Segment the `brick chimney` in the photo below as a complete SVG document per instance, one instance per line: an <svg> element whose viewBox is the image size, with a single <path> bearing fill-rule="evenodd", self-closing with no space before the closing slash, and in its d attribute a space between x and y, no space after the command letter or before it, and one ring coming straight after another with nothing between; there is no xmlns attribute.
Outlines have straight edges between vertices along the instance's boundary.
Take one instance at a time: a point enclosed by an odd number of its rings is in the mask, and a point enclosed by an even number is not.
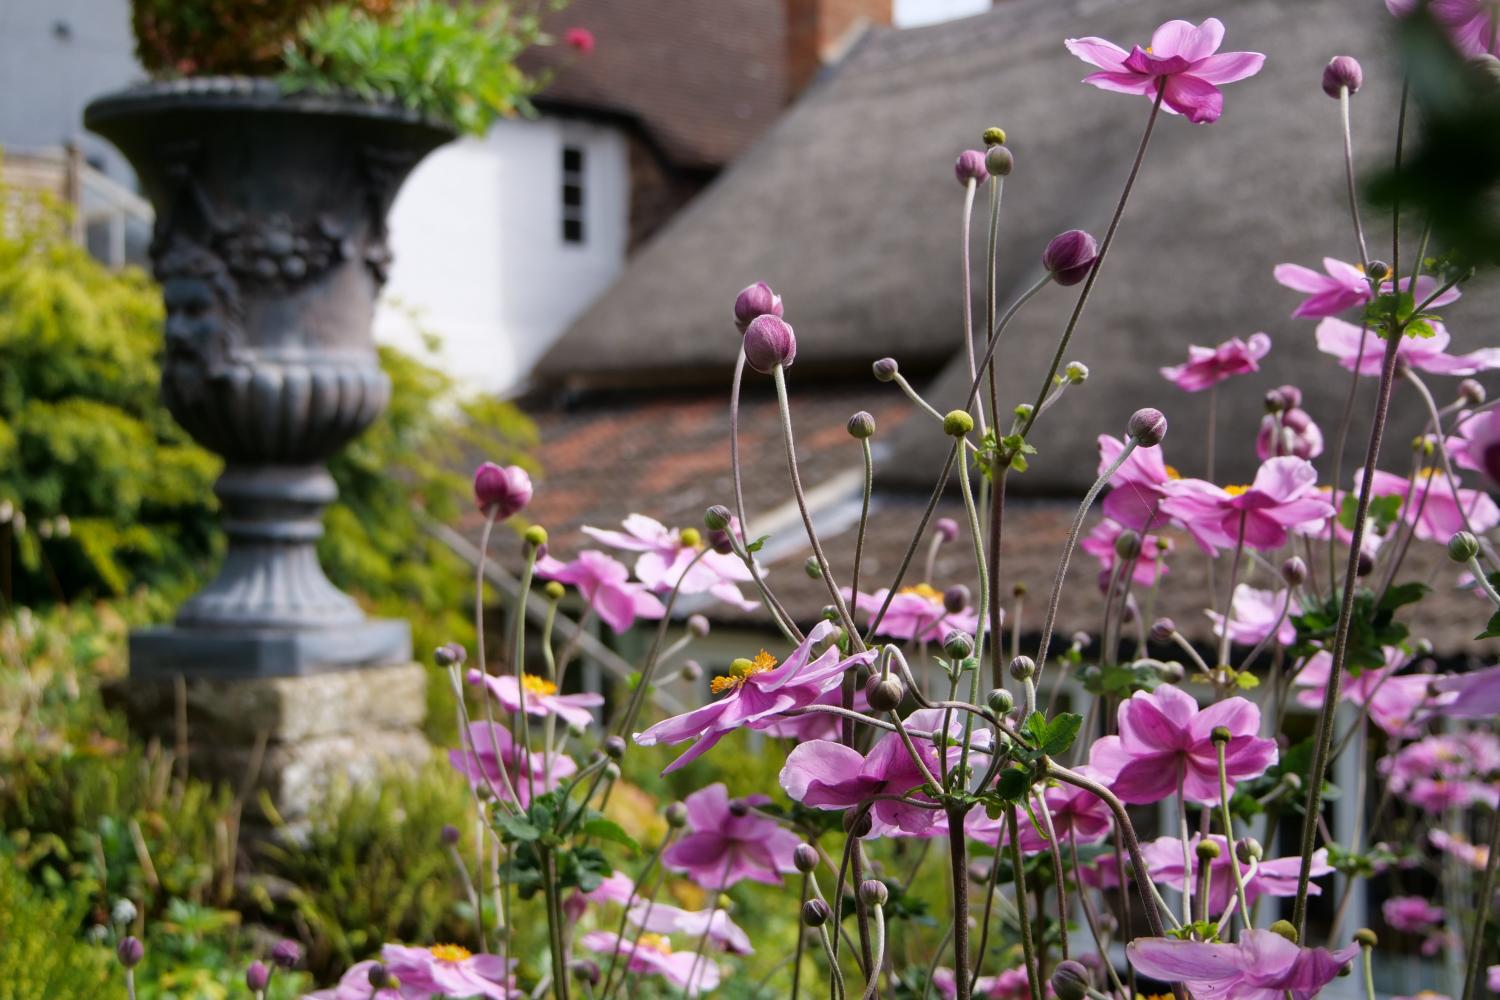
<svg viewBox="0 0 1500 1000"><path fill-rule="evenodd" d="M785 0L786 4L788 98L795 98L810 82L825 63L837 57L854 33L867 25L891 25L893 0Z"/></svg>

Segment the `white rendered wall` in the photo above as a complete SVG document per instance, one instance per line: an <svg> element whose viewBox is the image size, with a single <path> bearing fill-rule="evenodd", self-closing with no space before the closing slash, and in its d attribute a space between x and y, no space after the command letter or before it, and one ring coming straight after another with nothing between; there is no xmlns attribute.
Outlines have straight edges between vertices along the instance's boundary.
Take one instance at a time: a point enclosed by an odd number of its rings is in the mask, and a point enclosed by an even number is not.
<svg viewBox="0 0 1500 1000"><path fill-rule="evenodd" d="M484 139L465 138L431 155L408 180L393 209L390 225L395 262L375 323L377 340L410 350L422 350L422 332L433 332L443 339L437 364L475 388L501 392L518 387L538 357L619 273L625 258L629 204L629 179L626 138L617 128L579 119L503 120ZM584 149L584 243L564 243L561 228L562 149L567 146Z"/></svg>

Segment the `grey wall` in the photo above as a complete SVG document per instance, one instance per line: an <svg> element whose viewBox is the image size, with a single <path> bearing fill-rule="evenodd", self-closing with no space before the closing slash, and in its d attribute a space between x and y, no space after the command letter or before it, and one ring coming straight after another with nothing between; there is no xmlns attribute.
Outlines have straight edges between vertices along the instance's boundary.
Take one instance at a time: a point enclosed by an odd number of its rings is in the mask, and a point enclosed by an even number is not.
<svg viewBox="0 0 1500 1000"><path fill-rule="evenodd" d="M59 147L71 139L79 141L88 159L118 181L133 188L133 176L121 157L104 141L85 132L81 123L82 109L93 96L144 78L133 56L129 0L0 0L0 147L26 152Z"/></svg>

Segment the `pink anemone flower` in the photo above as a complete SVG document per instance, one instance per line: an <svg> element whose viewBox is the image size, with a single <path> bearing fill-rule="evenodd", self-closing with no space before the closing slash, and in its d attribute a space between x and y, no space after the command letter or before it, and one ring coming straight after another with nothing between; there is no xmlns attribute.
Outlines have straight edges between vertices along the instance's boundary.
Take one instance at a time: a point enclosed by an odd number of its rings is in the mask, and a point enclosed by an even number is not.
<svg viewBox="0 0 1500 1000"><path fill-rule="evenodd" d="M1283 286L1309 295L1293 310L1292 318L1323 319L1373 301L1371 286L1361 266L1326 256L1323 260L1325 273L1321 274L1302 265L1285 263L1276 266L1272 272L1276 281ZM1402 290L1411 290L1415 303L1424 303L1431 298L1428 308L1437 308L1458 300L1462 296L1456 286L1433 298L1439 284L1431 275L1419 275L1414 286L1410 278L1402 279ZM1381 286L1382 293L1387 294L1394 290L1396 284L1388 279Z"/></svg>
<svg viewBox="0 0 1500 1000"><path fill-rule="evenodd" d="M1496 33L1500 28L1500 19L1491 0L1430 0L1427 11L1445 29L1456 48L1466 57L1473 58L1486 54L1500 55L1500 43L1497 43ZM1393 15L1403 17L1413 12L1422 0L1386 0L1386 6Z"/></svg>
<svg viewBox="0 0 1500 1000"><path fill-rule="evenodd" d="M1229 638L1234 642L1254 647L1275 630L1276 641L1286 647L1295 641L1296 631L1291 617L1301 613L1300 604L1289 588L1276 591L1257 589L1245 584L1237 584L1231 599L1228 627ZM1217 635L1223 636L1225 628L1224 616L1212 609L1205 612L1213 623L1213 631Z"/></svg>
<svg viewBox="0 0 1500 1000"><path fill-rule="evenodd" d="M1263 332L1256 332L1246 340L1235 337L1213 348L1191 345L1188 349L1188 360L1180 365L1160 368L1160 374L1185 392L1200 392L1234 376L1259 371L1258 363L1271 349L1271 338Z"/></svg>
<svg viewBox="0 0 1500 1000"><path fill-rule="evenodd" d="M1500 348L1482 348L1463 355L1448 354L1446 350L1452 338L1441 321L1432 321L1432 335L1427 337L1404 336L1397 350L1397 356L1413 368L1437 374L1452 375L1470 375L1500 367ZM1358 370L1359 374L1372 377L1380 374L1383 365L1384 341L1373 333L1363 334L1360 327L1336 318L1328 318L1320 322L1315 332L1318 350L1336 358L1341 366L1351 371Z"/></svg>
<svg viewBox="0 0 1500 1000"><path fill-rule="evenodd" d="M977 625L977 612L971 607L965 607L954 613L945 609L943 592L924 582L901 588L893 597L874 634L907 641L941 642L949 631L956 630L973 633ZM855 611L865 614L868 622L875 619L890 592L888 588L882 588L871 594L860 593L854 596ZM850 598L850 591L846 588L843 593L846 600Z"/></svg>
<svg viewBox="0 0 1500 1000"><path fill-rule="evenodd" d="M624 905L630 902L636 891L635 883L623 873L616 871L605 877L599 886L588 892L573 891L562 901L563 909L568 918L575 922L582 917L590 905L601 905L608 903Z"/></svg>
<svg viewBox="0 0 1500 1000"><path fill-rule="evenodd" d="M1253 868L1243 862L1239 865L1247 902L1252 905L1261 897L1293 897L1297 894L1301 860L1299 855L1285 858L1262 860ZM1183 886L1184 854L1181 839L1174 837L1161 837L1142 846L1142 853L1153 881L1181 891ZM1230 854L1231 849L1222 835L1212 835L1211 839L1221 851L1210 863L1208 905L1210 914L1221 914L1237 894ZM1332 873L1334 869L1328 862L1326 848L1314 852L1311 874L1316 877ZM1194 834L1189 841L1188 850L1194 861L1193 893L1198 891L1202 860L1195 854L1202 835ZM1312 882L1309 886L1309 895L1321 895L1321 888Z"/></svg>
<svg viewBox="0 0 1500 1000"><path fill-rule="evenodd" d="M584 550L572 563L564 563L550 556L544 557L536 562L536 574L540 577L575 586L599 617L617 634L627 631L638 618L653 620L662 618L666 612L665 605L642 584L629 581L629 572L623 564L596 550Z"/></svg>
<svg viewBox="0 0 1500 1000"><path fill-rule="evenodd" d="M1138 448L1132 450L1109 480L1110 491L1100 507L1104 515L1123 526L1144 534L1154 526L1160 528L1158 508L1167 484L1180 478L1174 469L1166 464L1160 447ZM1122 438L1101 434L1098 438L1099 461L1098 474L1102 475L1119 457L1125 446Z"/></svg>
<svg viewBox="0 0 1500 1000"><path fill-rule="evenodd" d="M1372 497L1396 496L1402 499L1400 514L1402 522L1413 525L1415 538L1446 544L1453 534L1462 530L1484 533L1500 524L1500 508L1487 493L1461 487L1450 481L1443 471L1431 467L1421 470L1413 480L1377 469L1372 478ZM1360 483L1362 470L1357 470L1355 482Z"/></svg>
<svg viewBox="0 0 1500 1000"><path fill-rule="evenodd" d="M1234 549L1242 529L1245 544L1260 551L1273 550L1286 543L1290 529L1301 529L1333 516L1334 508L1316 488L1316 471L1308 461L1290 455L1264 461L1251 485L1222 488L1206 481L1185 479L1169 482L1162 487L1168 495L1161 505L1162 512L1182 522L1199 546L1211 554L1221 549Z"/></svg>
<svg viewBox="0 0 1500 1000"><path fill-rule="evenodd" d="M1199 26L1183 20L1170 20L1156 29L1148 47L1135 46L1128 52L1105 39L1094 37L1065 40L1068 51L1101 71L1086 76L1083 81L1105 90L1144 96L1155 102L1160 94L1162 107L1170 113L1183 114L1194 124L1213 123L1222 115L1223 96L1218 86L1252 77L1263 67L1264 54L1250 52L1218 52L1225 30L1219 20L1209 17Z"/></svg>
<svg viewBox="0 0 1500 1000"><path fill-rule="evenodd" d="M837 627L827 621L819 623L779 666L775 658L763 650L754 660L739 661L727 676L716 677L711 684L712 693L724 696L699 708L658 723L633 736L636 743L643 746L670 745L695 740L692 746L663 770L665 774L690 763L718 743L725 735L741 727L764 729L785 712L814 704L826 693L839 686L846 671L872 663L878 651L873 649L843 658L834 644L815 657L813 650L832 638Z"/></svg>
<svg viewBox="0 0 1500 1000"><path fill-rule="evenodd" d="M927 780L897 733L887 733L877 741L867 756L833 741L817 740L798 745L788 756L778 779L790 798L814 809L843 810L866 803L874 796L904 796L922 787ZM871 836L927 836L933 833L943 815L942 810L883 798L870 804ZM937 776L943 769L932 739L918 734L942 731L943 709L923 709L914 712L904 721L929 774ZM977 754L974 745L988 746L986 729L972 734L971 761ZM949 720L949 737L962 739L963 721L955 716ZM950 767L961 758L961 747L950 745L946 751ZM912 798L931 802L925 792L917 792Z"/></svg>
<svg viewBox="0 0 1500 1000"><path fill-rule="evenodd" d="M522 808L528 807L534 790L539 793L552 790L577 771L577 764L569 757L560 753L552 753L550 761L544 761L543 754L535 754L517 747L507 727L489 722L474 722L468 728L464 748L449 750L449 757L452 767L470 780L475 787L488 790L491 785L503 796L507 794L501 771L502 767Z"/></svg>
<svg viewBox="0 0 1500 1000"><path fill-rule="evenodd" d="M752 582L754 578L743 562L733 554L714 551L702 552L703 543L700 539L689 545L678 529L669 529L655 519L633 512L622 521L624 531L613 531L586 526L581 530L601 543L620 550L641 553L634 567L635 576L656 594L666 594L676 588L684 595L707 593L722 602L745 611L757 609L758 602L745 598L737 584Z"/></svg>
<svg viewBox="0 0 1500 1000"><path fill-rule="evenodd" d="M1047 787L1042 794L1060 847L1072 839L1086 844L1098 842L1106 837L1111 827L1112 816L1104 802L1090 792L1069 784L1057 783ZM970 837L996 847L1008 842L1006 819L1002 817L990 819L983 810L974 810L969 815L966 830ZM1018 824L1018 843L1023 854L1034 854L1052 850L1051 846L1029 819L1023 816ZM1088 778L1104 781L1106 777L1084 764L1074 770ZM1039 820L1041 810L1032 803Z"/></svg>
<svg viewBox="0 0 1500 1000"><path fill-rule="evenodd" d="M1292 406L1279 414L1266 414L1262 419L1256 440L1256 456L1261 461L1283 455L1290 455L1305 459L1317 458L1324 451L1324 440L1321 430L1306 411Z"/></svg>
<svg viewBox="0 0 1500 1000"><path fill-rule="evenodd" d="M687 811L687 832L663 853L662 860L666 866L684 872L698 884L712 891L720 891L746 880L772 885L782 885L781 874L796 871L793 854L801 839L769 818L756 813L753 807L770 803L768 796L754 795L731 802L724 783L715 783L693 793L684 800Z"/></svg>
<svg viewBox="0 0 1500 1000"><path fill-rule="evenodd" d="M706 958L699 958L695 949L673 951L670 940L664 936L650 933L642 934L635 940L605 931L595 931L583 935L579 942L584 948L599 953L612 953L628 957L627 970L640 974L658 975L690 996L717 989L722 974L717 964Z"/></svg>
<svg viewBox="0 0 1500 1000"><path fill-rule="evenodd" d="M979 1000L1028 1000L1031 996L1028 974L1023 966L1002 971L997 977L982 976L975 979L971 995ZM957 995L957 983L954 972L947 968L938 968L933 973L932 984L939 995L947 1000L953 1000ZM1047 986L1047 995L1052 997L1053 993L1049 982Z"/></svg>
<svg viewBox="0 0 1500 1000"><path fill-rule="evenodd" d="M1269 930L1246 930L1236 945L1159 938L1139 938L1127 945L1127 957L1137 971L1164 981L1181 982L1202 1000L1313 1000L1359 952L1360 945L1352 944L1336 951L1302 948Z"/></svg>
<svg viewBox="0 0 1500 1000"><path fill-rule="evenodd" d="M1385 667L1361 670L1357 678L1345 670L1341 688L1341 698L1367 711L1370 720L1390 736L1416 736L1423 707L1437 705L1449 699L1445 697L1434 698L1429 690L1435 679L1427 674L1396 675L1408 658L1399 648L1392 647L1385 649ZM1323 651L1313 655L1296 675L1294 683L1302 688L1297 695L1297 702L1312 709L1322 705L1333 659L1329 652Z"/></svg>
<svg viewBox="0 0 1500 1000"><path fill-rule="evenodd" d="M504 1000L515 995L509 969L516 963L485 954L473 954L463 947L452 944L441 944L426 948L387 944L382 947L381 959L387 970L401 985L403 991L412 990L419 996L483 997Z"/></svg>
<svg viewBox="0 0 1500 1000"><path fill-rule="evenodd" d="M1224 750L1230 792L1238 781L1260 776L1278 757L1275 741L1256 737L1261 717L1257 705L1241 697L1231 697L1201 710L1191 696L1168 684L1150 692L1138 691L1118 707L1118 735L1101 737L1091 746L1089 764L1108 778L1112 792L1129 804L1149 804L1176 793L1180 784L1187 802L1214 804L1220 799L1217 752L1211 738L1214 728L1225 726L1232 735Z"/></svg>
<svg viewBox="0 0 1500 1000"><path fill-rule="evenodd" d="M1461 675L1445 676L1435 682L1438 689L1451 697L1452 701L1441 709L1441 714L1462 718L1489 719L1500 715L1500 665Z"/></svg>
<svg viewBox="0 0 1500 1000"><path fill-rule="evenodd" d="M1116 546L1116 540L1127 528L1119 522L1106 517L1101 519L1079 545L1082 550L1096 557L1100 561L1099 585L1102 592L1107 588L1116 563L1120 558ZM1159 573L1165 575L1170 569L1162 559L1172 550L1170 541L1152 533L1140 537L1141 547L1139 556L1135 558L1131 567L1131 576L1136 586L1149 587L1155 583Z"/></svg>
<svg viewBox="0 0 1500 1000"><path fill-rule="evenodd" d="M1435 828L1428 831L1428 841L1436 849L1451 856L1460 862L1477 871L1484 871L1488 865L1489 849L1487 845L1476 845L1460 834L1452 834L1440 829Z"/></svg>
<svg viewBox="0 0 1500 1000"><path fill-rule="evenodd" d="M1381 910L1385 922L1395 930L1405 933L1423 933L1444 921L1445 913L1443 909L1418 896L1397 896L1386 900L1382 905Z"/></svg>
<svg viewBox="0 0 1500 1000"><path fill-rule="evenodd" d="M729 953L743 955L752 954L754 950L750 937L741 927L733 922L726 911L717 908L710 911L689 911L663 902L639 900L626 914L629 922L650 933L667 934L679 933L697 939L707 933L708 939Z"/></svg>
<svg viewBox="0 0 1500 1000"><path fill-rule="evenodd" d="M1500 788L1490 780L1490 774L1500 770L1500 739L1483 730L1463 733L1430 736L1406 746L1378 762L1377 769L1387 780L1390 792L1434 814L1481 804L1491 809L1500 808Z"/></svg>
<svg viewBox="0 0 1500 1000"><path fill-rule="evenodd" d="M471 685L485 684L490 694L509 712L518 712L521 708L521 688L525 690L525 706L528 715L543 717L554 716L573 726L586 727L595 722L591 709L605 705L605 697L596 693L559 694L557 685L540 676L528 673L524 674L520 682L512 675L493 676L471 668L466 678Z"/></svg>
<svg viewBox="0 0 1500 1000"><path fill-rule="evenodd" d="M1489 490L1500 493L1500 411L1488 410L1475 415L1466 416L1458 425L1456 435L1448 444L1455 464L1474 470L1480 473Z"/></svg>

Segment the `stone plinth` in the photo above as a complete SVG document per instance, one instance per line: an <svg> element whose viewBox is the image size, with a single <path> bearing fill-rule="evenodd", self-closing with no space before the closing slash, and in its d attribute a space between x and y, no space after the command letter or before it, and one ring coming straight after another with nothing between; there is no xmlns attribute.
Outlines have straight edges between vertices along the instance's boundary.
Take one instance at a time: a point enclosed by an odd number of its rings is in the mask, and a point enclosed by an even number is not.
<svg viewBox="0 0 1500 1000"><path fill-rule="evenodd" d="M403 663L305 675L224 679L189 676L179 679L159 676L133 677L116 691L137 731L172 748L181 742L180 721L184 706L189 767L194 775L240 787L253 778L255 788L267 790L280 815L291 823L303 818L336 779L369 780L389 766L418 766L431 751L421 729L425 718L427 673L419 663ZM260 811L254 794L246 802L252 814Z"/></svg>

